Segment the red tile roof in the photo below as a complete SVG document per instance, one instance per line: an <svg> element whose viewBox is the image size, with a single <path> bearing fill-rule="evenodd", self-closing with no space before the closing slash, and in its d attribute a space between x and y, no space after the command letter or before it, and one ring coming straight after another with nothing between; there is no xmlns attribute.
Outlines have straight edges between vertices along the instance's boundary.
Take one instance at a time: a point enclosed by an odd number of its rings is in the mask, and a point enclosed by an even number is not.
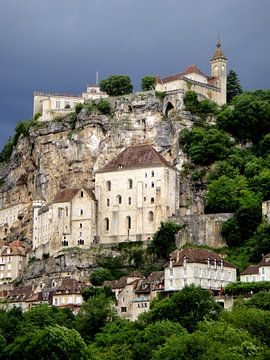
<svg viewBox="0 0 270 360"><path fill-rule="evenodd" d="M53 201L54 203L69 202L76 196L79 191L84 190L87 192L91 199L96 200L94 195L92 191L90 189L84 188L75 188L71 189L67 189L62 191L57 192L57 193Z"/></svg>
<svg viewBox="0 0 270 360"><path fill-rule="evenodd" d="M104 172L118 170L143 167L163 166L172 167L170 163L164 158L150 145L136 145L138 146L129 147L124 150L100 170L96 172Z"/></svg>
<svg viewBox="0 0 270 360"><path fill-rule="evenodd" d="M205 249L195 248L186 248L180 251L178 250L172 253L171 255L173 262L173 266L182 266L185 258L188 263L198 263L207 264L208 260L209 258L212 265L215 260L219 262L223 261L223 265L224 267L228 267L237 268L234 265L226 261L217 253ZM165 263L165 267L169 267L169 262Z"/></svg>
<svg viewBox="0 0 270 360"><path fill-rule="evenodd" d="M195 64L191 64L193 65L189 65L183 72L172 75L170 75L162 79L158 76L156 76L156 79L157 83L167 83L172 81L181 80L184 75L193 74L191 73L196 73L206 77L207 78L209 77L203 73Z"/></svg>

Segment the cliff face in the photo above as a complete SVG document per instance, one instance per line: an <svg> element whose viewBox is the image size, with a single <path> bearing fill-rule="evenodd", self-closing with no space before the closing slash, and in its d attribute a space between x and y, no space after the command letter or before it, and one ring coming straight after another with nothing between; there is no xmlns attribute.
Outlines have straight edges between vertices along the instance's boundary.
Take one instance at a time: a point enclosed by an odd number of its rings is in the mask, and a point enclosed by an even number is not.
<svg viewBox="0 0 270 360"><path fill-rule="evenodd" d="M34 198L42 196L47 202L51 202L59 188L85 186L94 189L94 172L99 169L125 148L137 144L151 144L170 162L180 170L187 160L178 145L179 132L184 128L193 126L193 118L184 112L178 113L170 112L170 117L164 117L163 113L164 105L151 93L145 94L141 93L110 100L112 104L112 115L98 115L89 113L85 108L79 114L74 128L68 118L53 122L43 123L41 128L31 129L29 137L21 137L15 150L12 155L10 163L0 168L0 178L4 179L3 184L0 188L0 207L10 206L19 202L30 203ZM182 179L182 188L180 196L182 206L180 210L180 215L199 214L203 213L203 196L193 191L187 179ZM30 237L31 221L26 232L28 238ZM27 218L30 218L31 207ZM195 239L192 234L189 239Z"/></svg>

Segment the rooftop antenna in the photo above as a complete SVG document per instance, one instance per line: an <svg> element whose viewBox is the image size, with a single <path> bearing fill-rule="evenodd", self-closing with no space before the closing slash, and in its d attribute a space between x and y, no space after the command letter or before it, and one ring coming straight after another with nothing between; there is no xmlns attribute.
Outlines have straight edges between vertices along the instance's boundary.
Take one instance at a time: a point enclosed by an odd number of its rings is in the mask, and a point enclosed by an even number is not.
<svg viewBox="0 0 270 360"><path fill-rule="evenodd" d="M98 79L99 81L98 77L99 79L99 74L97 70L96 73L96 85L98 85Z"/></svg>

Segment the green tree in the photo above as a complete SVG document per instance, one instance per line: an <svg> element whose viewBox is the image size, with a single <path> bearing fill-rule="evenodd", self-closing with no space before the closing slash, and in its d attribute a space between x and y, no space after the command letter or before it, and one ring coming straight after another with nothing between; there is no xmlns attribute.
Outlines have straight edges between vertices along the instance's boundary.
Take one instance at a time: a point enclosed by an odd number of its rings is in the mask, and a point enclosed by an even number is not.
<svg viewBox="0 0 270 360"><path fill-rule="evenodd" d="M244 143L250 141L254 144L258 144L266 134L270 133L270 90L258 90L256 91L243 93L235 97L232 101L230 106L225 106L223 110L217 115L217 123L218 127L230 133L239 141Z"/></svg>
<svg viewBox="0 0 270 360"><path fill-rule="evenodd" d="M149 75L145 75L141 80L141 87L143 91L147 91L152 90L154 89L156 84L156 80L155 76Z"/></svg>
<svg viewBox="0 0 270 360"><path fill-rule="evenodd" d="M106 280L112 280L114 279L110 270L108 269L103 268L99 268L93 270L90 276L90 280L93 286L101 286L104 282Z"/></svg>
<svg viewBox="0 0 270 360"><path fill-rule="evenodd" d="M242 93L242 88L240 84L239 78L237 73L232 70L230 70L228 75L227 76L227 102L230 103L233 98L238 95Z"/></svg>
<svg viewBox="0 0 270 360"><path fill-rule="evenodd" d="M105 99L100 100L97 104L97 109L103 114L107 115L111 113L111 105L109 101Z"/></svg>
<svg viewBox="0 0 270 360"><path fill-rule="evenodd" d="M159 258L167 259L170 253L176 248L175 241L175 236L183 226L174 222L161 222L161 224L159 228L156 233L155 233L151 242L149 246L150 251L156 255Z"/></svg>
<svg viewBox="0 0 270 360"><path fill-rule="evenodd" d="M256 231L249 241L250 251L250 261L256 263L257 263L261 260L262 254L266 254L270 252L270 226L266 222L262 222L258 227Z"/></svg>
<svg viewBox="0 0 270 360"><path fill-rule="evenodd" d="M49 359L54 360L61 360L68 359L72 360L83 359L87 359L86 355L86 346L83 340L77 331L73 329L67 329L66 327L57 325L45 327L44 329L37 329L29 332L22 336L18 336L13 343L5 348L4 352L7 360L22 359L33 360L38 359L45 360Z"/></svg>
<svg viewBox="0 0 270 360"><path fill-rule="evenodd" d="M96 334L108 323L114 318L114 314L111 308L110 304L110 300L103 294L99 294L99 295L91 297L85 302L82 305L78 314L76 318L76 328L84 339L88 342L93 339Z"/></svg>
<svg viewBox="0 0 270 360"><path fill-rule="evenodd" d="M7 343L11 343L18 334L19 332L19 326L22 319L22 313L21 309L17 308L13 308L9 310L6 310L0 309L0 331L4 336Z"/></svg>
<svg viewBox="0 0 270 360"><path fill-rule="evenodd" d="M132 92L133 88L133 86L129 77L130 76L122 75L113 75L105 79L100 82L100 88L101 90L106 92L109 96L118 96L128 94Z"/></svg>
<svg viewBox="0 0 270 360"><path fill-rule="evenodd" d="M252 298L245 302L245 306L251 307L255 307L262 310L270 311L270 293L268 292L260 292L258 293L253 295Z"/></svg>
<svg viewBox="0 0 270 360"><path fill-rule="evenodd" d="M153 302L150 311L142 315L141 320L147 323L155 323L156 321L167 320L179 323L190 332L192 332L198 327L198 323L206 319L210 320L214 320L218 319L221 309L221 307L212 299L209 291L192 285L184 287L182 290L173 294L170 298L166 298L158 301Z"/></svg>

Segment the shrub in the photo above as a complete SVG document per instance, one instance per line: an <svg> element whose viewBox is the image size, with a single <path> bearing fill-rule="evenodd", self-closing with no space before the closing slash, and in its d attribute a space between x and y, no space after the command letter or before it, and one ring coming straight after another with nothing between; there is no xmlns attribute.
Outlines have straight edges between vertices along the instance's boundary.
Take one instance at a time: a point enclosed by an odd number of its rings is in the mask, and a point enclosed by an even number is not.
<svg viewBox="0 0 270 360"><path fill-rule="evenodd" d="M97 108L101 113L107 115L105 114L110 114L111 112L111 106L110 102L104 99L100 100L97 104Z"/></svg>

